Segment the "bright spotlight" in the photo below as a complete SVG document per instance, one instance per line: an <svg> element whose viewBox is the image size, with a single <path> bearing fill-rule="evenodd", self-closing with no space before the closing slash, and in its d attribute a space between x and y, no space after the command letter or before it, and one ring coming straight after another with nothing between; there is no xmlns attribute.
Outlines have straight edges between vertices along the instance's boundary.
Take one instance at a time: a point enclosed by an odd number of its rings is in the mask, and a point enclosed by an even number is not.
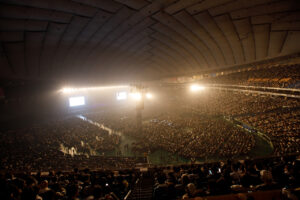
<svg viewBox="0 0 300 200"><path fill-rule="evenodd" d="M142 97L141 93L131 93L130 95L134 100L138 101L142 99Z"/></svg>
<svg viewBox="0 0 300 200"><path fill-rule="evenodd" d="M100 90L113 89L126 88L130 86L124 85L120 85L118 86L111 86L95 87L90 87L74 88L68 88L70 87L62 88L60 91L63 93L70 93L82 91L89 91Z"/></svg>
<svg viewBox="0 0 300 200"><path fill-rule="evenodd" d="M127 98L127 92L118 92L116 95L117 100L126 100Z"/></svg>
<svg viewBox="0 0 300 200"><path fill-rule="evenodd" d="M76 91L76 89L74 88L63 88L61 91L64 93L70 93Z"/></svg>
<svg viewBox="0 0 300 200"><path fill-rule="evenodd" d="M146 93L146 98L148 99L152 99L153 97L154 96L150 93Z"/></svg>
<svg viewBox="0 0 300 200"><path fill-rule="evenodd" d="M194 92L197 91L201 91L205 89L205 87L197 84L192 85L190 86L190 90Z"/></svg>
<svg viewBox="0 0 300 200"><path fill-rule="evenodd" d="M77 97L70 97L69 100L69 106L71 107L85 105L85 98L84 96L81 96Z"/></svg>

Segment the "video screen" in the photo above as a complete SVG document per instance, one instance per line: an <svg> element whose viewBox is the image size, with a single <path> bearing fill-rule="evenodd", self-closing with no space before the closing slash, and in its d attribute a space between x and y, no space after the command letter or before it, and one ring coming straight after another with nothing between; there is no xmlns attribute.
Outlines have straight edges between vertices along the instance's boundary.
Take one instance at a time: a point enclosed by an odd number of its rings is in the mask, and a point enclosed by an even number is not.
<svg viewBox="0 0 300 200"><path fill-rule="evenodd" d="M119 100L126 100L127 98L127 92L118 92L116 95L116 99Z"/></svg>
<svg viewBox="0 0 300 200"><path fill-rule="evenodd" d="M83 96L79 96L77 97L70 97L69 100L69 106L72 107L80 106L85 105L85 97Z"/></svg>

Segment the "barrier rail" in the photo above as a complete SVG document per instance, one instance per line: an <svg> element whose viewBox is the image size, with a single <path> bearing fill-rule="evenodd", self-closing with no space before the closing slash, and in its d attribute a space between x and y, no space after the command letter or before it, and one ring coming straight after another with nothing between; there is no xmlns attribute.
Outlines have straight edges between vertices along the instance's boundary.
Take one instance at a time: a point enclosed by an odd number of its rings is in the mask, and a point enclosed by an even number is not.
<svg viewBox="0 0 300 200"><path fill-rule="evenodd" d="M280 96L294 98L300 98L300 95L285 94L281 93L277 93L261 91L251 90L238 89L232 88L227 88L221 87L209 86L209 88L224 90L240 92L249 93L262 94L276 96Z"/></svg>
<svg viewBox="0 0 300 200"><path fill-rule="evenodd" d="M261 89L268 90L276 90L294 92L300 92L300 89L290 88L286 88L270 87L254 86L237 85L225 84L205 84L203 85L210 86L217 86L232 87L247 88Z"/></svg>
<svg viewBox="0 0 300 200"><path fill-rule="evenodd" d="M131 191L130 189L124 198L124 200L127 200L130 196L132 192L132 188ZM134 187L139 183L140 179L138 178L135 183Z"/></svg>
<svg viewBox="0 0 300 200"><path fill-rule="evenodd" d="M274 150L274 146L270 137L263 133L258 130L252 126L250 126L250 125L238 120L234 118L226 117L224 115L224 119L225 119L240 126L244 129L250 132L255 134L263 139L267 142L268 142L272 149L273 150Z"/></svg>
<svg viewBox="0 0 300 200"><path fill-rule="evenodd" d="M127 200L129 197L132 191L133 190L129 190L129 191L125 197L124 196L124 200Z"/></svg>

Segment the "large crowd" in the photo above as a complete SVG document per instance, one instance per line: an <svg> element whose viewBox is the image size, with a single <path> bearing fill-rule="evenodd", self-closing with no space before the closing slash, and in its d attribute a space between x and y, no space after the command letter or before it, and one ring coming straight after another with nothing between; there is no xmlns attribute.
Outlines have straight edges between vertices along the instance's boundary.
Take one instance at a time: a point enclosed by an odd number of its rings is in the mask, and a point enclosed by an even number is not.
<svg viewBox="0 0 300 200"><path fill-rule="evenodd" d="M300 127L299 123L300 113L300 109L296 110L288 110L285 112L280 112L282 113L276 112L264 113L248 116L243 116L238 118L238 119L247 123L263 132L269 136L274 146L274 154L280 154L284 155L288 153L300 153Z"/></svg>
<svg viewBox="0 0 300 200"><path fill-rule="evenodd" d="M290 65L275 65L270 64L256 67L251 67L242 71L241 70L234 72L222 75L214 76L210 78L203 79L203 82L206 83L222 84L243 85L270 87L293 88L300 88L300 64Z"/></svg>
<svg viewBox="0 0 300 200"><path fill-rule="evenodd" d="M173 110L169 112L165 112L154 118L151 118L143 122L142 132L136 129L134 117L133 119L122 120L117 116L111 116L111 121L118 121L118 127L113 126L112 128L117 128L125 134L136 138L138 142L132 147L142 152L152 152L158 149L163 149L174 154L176 153L184 157L191 158L222 157L233 157L247 154L255 145L255 141L253 135L247 133L240 128L234 126L229 122L222 118L208 118L190 113L185 113L181 110ZM108 116L99 115L99 117L93 116L94 120L101 121L102 118L108 119Z"/></svg>
<svg viewBox="0 0 300 200"><path fill-rule="evenodd" d="M114 150L120 144L120 136L115 134L109 134L109 132L89 123L74 117L68 119L50 122L47 124L15 130L10 130L5 132L1 132L0 137L1 147L0 145L1 169L20 171L67 170L73 169L75 167L103 168L107 167L112 168L123 168L133 167L136 162L136 158L129 158L106 157L105 154Z"/></svg>
<svg viewBox="0 0 300 200"><path fill-rule="evenodd" d="M269 190L270 192L264 199L298 199L300 182L300 159L295 156L290 156L288 157L281 157L267 158L255 160L244 160L234 161L230 160L222 162L208 163L198 165L163 167L154 169L155 182L153 195L155 200L162 200L167 199L171 200L180 199L203 199L200 197L205 197L217 195L231 194L232 193L237 194L229 198L224 198L224 196L217 196L217 199L254 199L254 196L261 196L262 193L255 194L256 192Z"/></svg>
<svg viewBox="0 0 300 200"><path fill-rule="evenodd" d="M80 199L91 200L101 200L105 199L114 200L118 200L123 199L134 184L139 175L138 171L130 170L122 170L116 171L100 170L94 171L87 169L81 170L75 169L72 171L67 172L55 171L50 171L46 173L0 173L0 199L15 200L64 200L68 199L76 200Z"/></svg>
<svg viewBox="0 0 300 200"><path fill-rule="evenodd" d="M193 96L186 96L181 89L176 89L176 98L171 96L164 100L164 106L157 108L153 105L143 110L143 118L142 129L137 128L135 109L124 109L114 110L86 115L90 119L123 134L134 138L135 142L124 147L141 156L160 150L165 150L174 155L178 155L190 159L231 158L248 157L256 146L255 136L233 121L237 120L267 135L273 145L275 155L283 155L287 153L296 153L300 151L299 143L300 139L299 111L300 101L295 98L289 98L255 95L219 90L204 91L198 94L190 94ZM7 131L0 134L1 147L1 167L9 170L13 169L23 171L59 169L71 169L75 166L83 166L92 168L119 167L134 167L136 160L130 157L114 158L115 154L110 153L120 149L121 138L120 134L113 134L79 118L73 117L67 119L54 121L47 124L16 130Z"/></svg>
<svg viewBox="0 0 300 200"><path fill-rule="evenodd" d="M94 124L76 117L71 117L21 129L2 131L0 135L0 187L6 189L0 192L0 199L120 199L124 197L137 179L138 174L135 170L107 171L103 169L133 169L137 163L146 163L144 157L133 157L117 156L115 152L120 151L123 135L133 139L133 143L123 146L136 155L145 155L160 150L189 159L193 164L197 160L206 160L211 158L228 161L208 164L155 168L153 174L156 182L153 193L155 199L185 199L210 195L217 195L238 192L279 189L299 186L299 160L295 156L270 158L263 160L249 160L256 147L259 134L265 135L273 149L273 155L280 156L291 154L299 154L300 148L300 100L296 98L275 96L217 89L205 90L195 93L186 93L186 88L175 87L162 90L161 102L156 104L145 104L141 129L137 124L135 108L124 108L87 114L87 118L116 131L111 132ZM297 87L299 80L299 65L287 66L280 66L251 69L237 74L233 73L208 79L213 83L251 85L277 87ZM244 159L248 160L236 161L229 161L229 159Z"/></svg>
<svg viewBox="0 0 300 200"><path fill-rule="evenodd" d="M218 197L218 199L223 199L223 195L230 194L230 198L224 199L257 199L254 197L261 197L263 191L271 191L264 195L265 199L285 199L296 200L299 195L300 177L300 156L273 157L257 159L235 160L229 160L209 163L175 166L154 167L149 169L143 173L138 169L132 170L90 170L86 168L82 170L74 169L68 172L64 172L52 170L41 173L22 173L0 172L0 199L23 200L46 200L59 199L63 200L67 199L102 200L106 199L113 200L117 200L124 199L127 193L130 195L135 190L140 190L144 185L137 185L139 179L150 177L154 182L152 193L153 200L163 200L196 199L200 200L211 197Z"/></svg>
<svg viewBox="0 0 300 200"><path fill-rule="evenodd" d="M191 97L187 97L184 93L185 89L175 89L179 94L180 98L165 100L167 105L159 110L145 109L144 114L143 128L141 132L136 128L135 111L131 110L120 114L117 112L104 113L89 116L94 120L103 123L112 128L134 137L138 139L139 142L135 144L136 149L143 152L153 151L159 147L172 153L177 153L182 156L190 158L223 157L233 157L241 155L247 155L255 146L255 140L252 134L238 127L234 123L226 121L224 117L240 121L242 125L248 126L267 135L274 148L274 154L279 155L283 155L287 153L296 153L300 151L299 141L300 139L299 131L300 127L299 122L299 113L300 101L296 98L274 97L270 96L219 90L204 91Z"/></svg>
<svg viewBox="0 0 300 200"><path fill-rule="evenodd" d="M220 90L222 91L214 90L207 90L197 96L194 96L191 98L183 100L182 104L186 105L192 109L195 109L203 114L212 115L219 115L232 116L234 117L242 115L248 115L260 113L264 113L272 111L277 112L286 109L291 109L299 107L300 103L299 99L295 98L276 97L274 96L254 94L249 93L228 91Z"/></svg>
<svg viewBox="0 0 300 200"><path fill-rule="evenodd" d="M299 144L300 140L300 110L299 112L300 104L299 99L295 98L276 97L257 95L250 95L252 94L226 92L220 91L222 92L214 92L210 94L209 93L205 94L210 96L201 97L195 104L198 112L215 113L221 114L238 120L247 125L249 125L261 132L267 135L270 139L274 146L274 154L284 155L288 153L295 153L300 152L300 148ZM218 99L222 99L222 103L217 103ZM209 106L205 106L207 100ZM218 113L214 111L218 109ZM223 93L225 95L219 95Z"/></svg>
<svg viewBox="0 0 300 200"><path fill-rule="evenodd" d="M157 143L161 147L171 152L176 153L182 156L190 158L220 157L232 157L240 155L245 155L255 146L255 141L253 136L244 132L244 131L228 122L223 119L208 118L197 116L197 114L193 114L183 118L177 114L173 113L167 113L166 115L159 118L144 125L143 130L143 134L146 142L153 146ZM163 120L167 119L167 121Z"/></svg>

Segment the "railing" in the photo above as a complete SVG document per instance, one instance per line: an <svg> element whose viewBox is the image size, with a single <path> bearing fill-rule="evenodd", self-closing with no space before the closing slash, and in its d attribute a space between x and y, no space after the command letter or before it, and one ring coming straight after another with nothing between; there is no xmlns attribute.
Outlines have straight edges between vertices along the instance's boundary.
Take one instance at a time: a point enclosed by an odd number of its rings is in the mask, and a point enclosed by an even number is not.
<svg viewBox="0 0 300 200"><path fill-rule="evenodd" d="M130 189L124 198L124 200L127 200L130 196L133 190L134 189ZM140 181L140 179L138 178L135 183L133 187L135 188L135 187Z"/></svg>
<svg viewBox="0 0 300 200"><path fill-rule="evenodd" d="M270 137L264 133L263 133L255 128L256 127L251 126L248 124L238 120L234 118L229 117L225 117L224 115L224 119L228 120L226 121L231 121L231 122L236 124L240 126L242 127L240 128L244 128L243 129L255 134L263 139L267 142L268 142L272 149L273 150L274 150L274 146Z"/></svg>
<svg viewBox="0 0 300 200"><path fill-rule="evenodd" d="M209 88L224 90L231 91L241 92L248 93L262 94L266 95L279 96L295 98L300 98L300 95L287 94L281 93L267 92L263 91L251 90L240 89L234 88L229 88L213 86L209 86Z"/></svg>
<svg viewBox="0 0 300 200"><path fill-rule="evenodd" d="M132 190L129 190L129 191L125 197L124 196L124 200L127 200L132 192Z"/></svg>
<svg viewBox="0 0 300 200"><path fill-rule="evenodd" d="M246 88L256 89L271 90L276 90L292 92L300 92L300 89L290 88L286 88L270 87L255 86L239 85L223 84L207 84L207 86L212 86L229 87Z"/></svg>

